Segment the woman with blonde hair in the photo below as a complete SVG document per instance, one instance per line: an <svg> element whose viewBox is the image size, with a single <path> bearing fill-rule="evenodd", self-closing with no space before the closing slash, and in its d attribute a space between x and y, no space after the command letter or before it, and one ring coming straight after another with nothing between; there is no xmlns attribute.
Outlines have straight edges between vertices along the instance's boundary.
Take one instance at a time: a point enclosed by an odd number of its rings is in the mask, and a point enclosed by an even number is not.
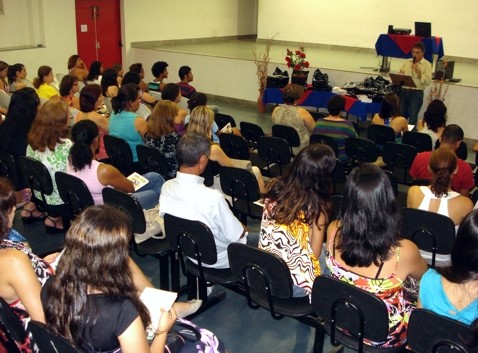
<svg viewBox="0 0 478 353"><path fill-rule="evenodd" d="M145 145L158 149L164 156L169 166L169 171L168 178L174 178L178 169L178 163L176 159L176 145L180 138L174 128L174 119L178 112L178 106L173 102L164 100L157 103L147 122L147 132L145 138Z"/></svg>
<svg viewBox="0 0 478 353"><path fill-rule="evenodd" d="M226 155L222 149L218 144L212 143L211 128L214 118L214 113L208 106L198 106L191 111L190 120L187 127L187 132L196 133L206 136L211 140L211 151L209 159L214 162L217 162L220 166L229 167L236 167L237 163ZM252 167L252 171L256 177L258 182L260 192L265 193L265 186L263 178L258 168L254 166ZM215 175L219 175L219 170L216 170Z"/></svg>
<svg viewBox="0 0 478 353"><path fill-rule="evenodd" d="M28 146L26 152L26 156L37 160L44 164L48 170L52 179L53 187L53 192L49 195L45 195L46 201L49 205L60 206L64 204L60 197L55 180L55 173L58 171L66 172L67 163L67 159L72 143L68 137L69 135L68 122L71 116L70 112L66 104L57 99L55 100L50 100L44 103L33 123L28 135ZM34 202L30 202L23 207L22 216L27 223L38 219L43 219L43 215L35 206ZM62 230L63 226L61 217L54 217L48 216L45 220L45 225L48 232L53 232L57 230Z"/></svg>
<svg viewBox="0 0 478 353"><path fill-rule="evenodd" d="M44 65L39 67L38 72L38 76L34 79L33 84L39 97L47 100L53 97L59 96L58 90L51 84L54 79L52 68L48 66Z"/></svg>

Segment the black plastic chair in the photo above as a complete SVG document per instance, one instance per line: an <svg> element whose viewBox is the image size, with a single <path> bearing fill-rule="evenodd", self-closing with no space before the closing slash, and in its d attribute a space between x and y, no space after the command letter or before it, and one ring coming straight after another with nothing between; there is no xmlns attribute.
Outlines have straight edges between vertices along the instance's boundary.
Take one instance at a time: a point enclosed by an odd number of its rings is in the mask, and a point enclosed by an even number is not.
<svg viewBox="0 0 478 353"><path fill-rule="evenodd" d="M219 284L227 286L232 289L237 289L233 286L228 286L228 284L233 284L236 280L232 273L230 268L219 269L208 267L214 265L217 261L217 250L214 236L208 226L199 221L189 220L177 217L169 214L164 214L164 220L165 230L167 239L177 251L179 255L179 259L183 273L187 278L187 283L188 299L203 299L202 311L224 299L226 295L223 291L218 292L207 295L207 284Z"/></svg>
<svg viewBox="0 0 478 353"><path fill-rule="evenodd" d="M369 140L357 137L350 137L345 140L345 153L352 159L354 164L363 162L370 163L375 162L378 156L377 151L377 147L375 143Z"/></svg>
<svg viewBox="0 0 478 353"><path fill-rule="evenodd" d="M232 209L236 216L240 219L242 223L247 225L247 217L250 217L254 219L262 219L263 207L253 203L260 200L261 196L257 180L253 173L244 169L232 167L222 167L220 177L221 188L224 193L232 198Z"/></svg>
<svg viewBox="0 0 478 353"><path fill-rule="evenodd" d="M243 121L241 121L240 124L241 133L244 138L248 143L250 148L256 149L259 141L260 137L265 136L263 129L258 125L256 124Z"/></svg>
<svg viewBox="0 0 478 353"><path fill-rule="evenodd" d="M47 204L46 195L51 195L53 192L53 182L49 172L45 165L39 161L25 156L20 156L18 159L18 165L25 180L32 191L31 201L34 202L38 210L45 212L52 217L61 217L63 221L63 230L67 230L70 224L69 207L65 204L55 205ZM51 233L57 231L56 228L46 227L46 232ZM40 193L40 198L37 197L33 191Z"/></svg>
<svg viewBox="0 0 478 353"><path fill-rule="evenodd" d="M34 320L30 320L28 324L28 329L32 335L33 341L38 347L41 353L80 353L80 351L65 338L57 334L52 333L47 329L46 325L40 322Z"/></svg>
<svg viewBox="0 0 478 353"><path fill-rule="evenodd" d="M62 172L55 172L55 178L59 194L64 203L69 209L69 214L70 220L72 220L88 207L94 205L94 201L90 192L86 184L80 179L72 175Z"/></svg>
<svg viewBox="0 0 478 353"><path fill-rule="evenodd" d="M235 135L227 133L219 134L220 146L224 153L230 158L244 160L249 160L250 158L249 151L249 147L246 141L240 136Z"/></svg>
<svg viewBox="0 0 478 353"><path fill-rule="evenodd" d="M258 154L260 159L265 162L266 167L265 171L268 176L275 176L282 175L286 172L286 168L291 164L291 158L289 145L286 140L277 137L263 136L259 139L258 148Z"/></svg>
<svg viewBox="0 0 478 353"><path fill-rule="evenodd" d="M123 175L128 176L134 171L133 162L133 158L131 149L127 141L121 138L109 135L105 135L103 138L106 151L111 162Z"/></svg>
<svg viewBox="0 0 478 353"><path fill-rule="evenodd" d="M340 195L335 194L331 196L332 208L332 212L330 217L329 222L331 222L337 219L339 214L343 197L344 196Z"/></svg>
<svg viewBox="0 0 478 353"><path fill-rule="evenodd" d="M338 146L335 140L329 136L320 134L312 134L309 140L309 144L319 143L324 144L328 146L333 150L336 157L338 157L339 152L338 147Z"/></svg>
<svg viewBox="0 0 478 353"><path fill-rule="evenodd" d="M234 118L230 115L225 114L221 113L215 113L214 119L215 121L218 126L219 130L221 129L229 123L231 124L231 127L236 127L236 123Z"/></svg>
<svg viewBox="0 0 478 353"><path fill-rule="evenodd" d="M168 163L164 155L156 148L148 146L142 145L137 145L136 149L137 153L139 166L146 172L155 172L159 174L166 180L171 179L169 175L170 173L170 168Z"/></svg>
<svg viewBox="0 0 478 353"><path fill-rule="evenodd" d="M373 124L368 126L367 131L367 139L373 141L376 145L384 146L388 142L395 142L395 133L393 129L389 126L379 125Z"/></svg>
<svg viewBox="0 0 478 353"><path fill-rule="evenodd" d="M408 185L412 184L412 180L409 174L409 172L417 153L416 149L412 145L400 144L393 142L389 142L385 144L383 154L383 160L387 167L395 176L398 182ZM402 173L397 173L397 170ZM401 174L401 177L397 177L400 174Z"/></svg>
<svg viewBox="0 0 478 353"><path fill-rule="evenodd" d="M403 237L412 241L418 246L420 250L426 251L432 253L431 267L435 267L436 254L447 255L451 253L455 240L455 227L453 221L448 217L436 213L423 210L408 208L401 209L402 221L402 229L401 234Z"/></svg>
<svg viewBox="0 0 478 353"><path fill-rule="evenodd" d="M330 340L332 345L342 344L349 348L359 352L398 352L402 351L403 347L391 348L381 348L369 346L364 344L364 339L378 342L382 342L386 341L389 331L389 317L386 305L383 301L371 293L339 280L326 276L321 275L315 279L312 294L312 305L316 314L324 320L325 331L330 335Z"/></svg>
<svg viewBox="0 0 478 353"><path fill-rule="evenodd" d="M137 244L133 236L131 241L135 252L140 256L145 256L149 255L159 259L160 283L160 288L166 290L172 290L177 292L180 290L179 277L179 269L177 261L175 259L175 250L167 239L160 239L150 238L145 241ZM110 188L104 188L102 194L104 203L120 209L129 216L132 223L134 233L144 233L146 229L146 223L143 210L138 200L133 196L118 190ZM171 263L171 288L169 282L170 273L168 259Z"/></svg>
<svg viewBox="0 0 478 353"><path fill-rule="evenodd" d="M471 347L467 346L467 342L472 340L473 334L470 327L462 323L434 313L428 310L420 309L415 309L410 317L407 332L408 343L414 353L435 353L439 352L444 353L451 353L455 352L466 353L478 353L478 345Z"/></svg>
<svg viewBox="0 0 478 353"><path fill-rule="evenodd" d="M13 155L5 151L0 153L0 176L8 179L14 186L15 190L19 190L23 184L22 180L21 173L16 163L15 159Z"/></svg>
<svg viewBox="0 0 478 353"><path fill-rule="evenodd" d="M395 176L392 172L388 170L384 170L385 173L389 179L395 198L396 197L398 196L398 184L397 180Z"/></svg>
<svg viewBox="0 0 478 353"><path fill-rule="evenodd" d="M27 334L20 319L16 315L10 308L4 299L0 298L0 347L3 346L8 353L21 353L17 343L20 344L24 342Z"/></svg>
<svg viewBox="0 0 478 353"><path fill-rule="evenodd" d="M300 139L297 130L292 127L284 125L276 124L272 126L272 136L284 139L289 145L290 151L290 155L294 157L293 148L295 147L299 147L300 145Z"/></svg>
<svg viewBox="0 0 478 353"><path fill-rule="evenodd" d="M333 185L333 192L335 195L338 191L338 184L342 185L345 184L346 180L346 170L344 164L338 159L336 159L336 164L334 169L331 175L331 177Z"/></svg>
<svg viewBox="0 0 478 353"><path fill-rule="evenodd" d="M416 148L417 152L418 153L426 151L431 151L433 146L432 145L432 141L430 136L426 134L418 132L412 131L408 131L403 133L402 142L404 144L410 145Z"/></svg>

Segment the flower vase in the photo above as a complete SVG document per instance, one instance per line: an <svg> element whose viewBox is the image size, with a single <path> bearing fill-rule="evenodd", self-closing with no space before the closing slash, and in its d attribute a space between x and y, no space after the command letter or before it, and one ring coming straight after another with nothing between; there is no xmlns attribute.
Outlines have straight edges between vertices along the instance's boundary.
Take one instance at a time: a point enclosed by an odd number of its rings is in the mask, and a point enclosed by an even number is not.
<svg viewBox="0 0 478 353"><path fill-rule="evenodd" d="M291 78L291 83L303 86L306 86L307 84L308 77L309 71L298 71L294 70L292 73Z"/></svg>
<svg viewBox="0 0 478 353"><path fill-rule="evenodd" d="M266 105L263 101L264 93L264 89L259 89L259 96L257 100L257 104L259 114L260 113L265 113L266 111Z"/></svg>

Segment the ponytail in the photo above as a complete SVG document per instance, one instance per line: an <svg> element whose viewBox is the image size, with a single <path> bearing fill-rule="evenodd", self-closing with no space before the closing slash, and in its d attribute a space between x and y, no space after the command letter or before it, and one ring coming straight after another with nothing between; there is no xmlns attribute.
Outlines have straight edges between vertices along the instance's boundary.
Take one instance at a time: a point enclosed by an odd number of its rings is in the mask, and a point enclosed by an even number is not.
<svg viewBox="0 0 478 353"><path fill-rule="evenodd" d="M90 120L81 120L72 127L71 133L72 139L74 143L70 150L68 157L69 162L75 172L83 170L86 166L91 167L92 162L94 155L91 149L91 145L94 139L98 136L99 130L96 124Z"/></svg>
<svg viewBox="0 0 478 353"><path fill-rule="evenodd" d="M451 184L451 180L454 173L457 167L457 158L455 152L450 149L446 147L440 147L432 153L429 163L429 167L432 174L433 178L431 186L431 190L436 197L441 197L447 195L449 189Z"/></svg>

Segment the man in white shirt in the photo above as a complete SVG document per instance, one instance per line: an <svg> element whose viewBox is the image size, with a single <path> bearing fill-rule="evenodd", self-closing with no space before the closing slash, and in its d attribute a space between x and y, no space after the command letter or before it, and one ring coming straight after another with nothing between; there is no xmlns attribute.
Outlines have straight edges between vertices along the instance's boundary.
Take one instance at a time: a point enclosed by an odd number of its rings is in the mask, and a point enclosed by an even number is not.
<svg viewBox="0 0 478 353"><path fill-rule="evenodd" d="M203 184L204 178L200 177L208 163L212 143L203 135L187 133L180 139L176 147L176 155L178 160L179 168L176 178L169 180L162 186L160 198L160 211L162 216L166 213L189 220L198 220L208 225L214 236L217 249L217 263L208 267L217 268L229 268L227 246L232 242L246 243L248 233L245 228L231 211L222 193L216 190L208 188ZM251 245L257 246L258 234L247 241Z"/></svg>
<svg viewBox="0 0 478 353"><path fill-rule="evenodd" d="M400 115L408 119L408 124L415 125L417 124L417 117L423 103L424 88L431 84L431 77L432 73L431 68L431 64L424 58L425 48L422 42L417 42L412 49L413 58L405 60L400 70L400 73L411 76L416 86L415 88L409 87L402 87L402 90L400 98Z"/></svg>

